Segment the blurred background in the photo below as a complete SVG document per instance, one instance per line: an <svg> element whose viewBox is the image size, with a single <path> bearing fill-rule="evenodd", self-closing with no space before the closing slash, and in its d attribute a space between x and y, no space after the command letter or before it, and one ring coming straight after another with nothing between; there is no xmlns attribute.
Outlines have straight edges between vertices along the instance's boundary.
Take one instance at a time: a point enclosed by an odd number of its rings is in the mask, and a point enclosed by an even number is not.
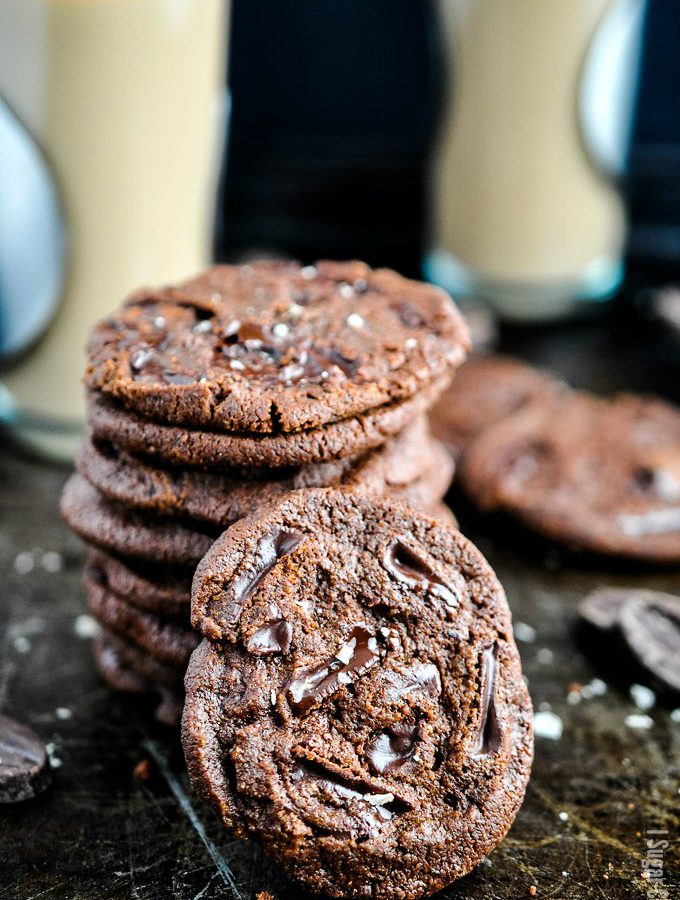
<svg viewBox="0 0 680 900"><path fill-rule="evenodd" d="M0 419L26 444L44 454L68 459L82 427L82 351L89 328L136 286L186 277L212 260L235 261L255 256L359 258L444 285L468 312L483 344L514 329L516 346L532 346L537 327L555 334L596 313L624 323L627 341L650 329L655 341L644 346L651 386L676 398L680 297L673 288L680 266L680 109L675 99L680 63L676 49L680 11L672 0L336 0L319 4L257 0L2 0L0 18ZM550 338L541 344L549 358Z"/></svg>

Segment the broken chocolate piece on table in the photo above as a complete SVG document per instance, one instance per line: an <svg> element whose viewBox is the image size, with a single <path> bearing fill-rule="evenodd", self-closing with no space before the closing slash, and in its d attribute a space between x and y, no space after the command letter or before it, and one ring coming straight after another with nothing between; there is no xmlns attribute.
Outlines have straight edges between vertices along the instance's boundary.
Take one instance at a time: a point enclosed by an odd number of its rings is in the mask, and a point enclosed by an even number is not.
<svg viewBox="0 0 680 900"><path fill-rule="evenodd" d="M0 804L19 802L33 798L48 786L51 776L51 770L45 746L41 739L29 728L0 713Z"/></svg>
<svg viewBox="0 0 680 900"><path fill-rule="evenodd" d="M192 623L206 638L192 656L186 680L187 697L183 721L183 743L193 786L213 805L232 834L258 839L290 877L317 893L405 900L438 890L469 871L504 837L522 801L532 758L531 707L512 634L509 612L502 588L479 551L453 527L400 504L335 489L299 491L237 523L221 536L198 566L192 596Z"/></svg>
<svg viewBox="0 0 680 900"><path fill-rule="evenodd" d="M648 589L606 587L593 592L580 603L579 611L583 624L589 629L583 637L589 637L605 660L616 663L627 672L631 681L641 674L652 680L664 691L676 697L680 692L680 597Z"/></svg>

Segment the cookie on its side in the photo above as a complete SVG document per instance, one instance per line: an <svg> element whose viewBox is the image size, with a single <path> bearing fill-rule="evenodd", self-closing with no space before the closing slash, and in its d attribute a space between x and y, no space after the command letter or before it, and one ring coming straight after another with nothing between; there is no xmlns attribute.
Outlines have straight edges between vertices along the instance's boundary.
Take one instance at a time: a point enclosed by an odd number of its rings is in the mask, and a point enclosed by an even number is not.
<svg viewBox="0 0 680 900"><path fill-rule="evenodd" d="M669 404L652 398L623 394L610 400L579 392L562 391L534 402L513 415L488 428L468 447L459 466L458 479L464 490L482 510L507 512L542 534L573 548L661 563L680 561L680 411Z"/></svg>
<svg viewBox="0 0 680 900"><path fill-rule="evenodd" d="M436 891L471 870L502 839L521 805L532 758L531 711L503 590L480 552L455 529L405 506L363 495L327 489L298 492L231 527L214 545L196 570L192 603L193 624L208 637L193 654L186 680L187 698L183 720L183 743L194 789L213 804L232 833L258 838L287 874L314 891L331 895L406 900Z"/></svg>

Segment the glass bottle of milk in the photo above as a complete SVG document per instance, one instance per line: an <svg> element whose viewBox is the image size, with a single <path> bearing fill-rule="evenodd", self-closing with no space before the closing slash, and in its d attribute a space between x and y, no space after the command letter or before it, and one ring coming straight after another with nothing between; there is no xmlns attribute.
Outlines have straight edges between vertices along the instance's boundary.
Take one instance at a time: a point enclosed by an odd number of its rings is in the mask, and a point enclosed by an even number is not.
<svg viewBox="0 0 680 900"><path fill-rule="evenodd" d="M111 311L130 291L143 284L164 283L192 275L210 262L215 186L224 130L227 0L0 0L0 152L5 183L0 195L0 355L7 357L0 378L0 416L19 438L44 455L67 458L73 453L84 419L83 376L87 335L93 323Z"/></svg>
<svg viewBox="0 0 680 900"><path fill-rule="evenodd" d="M621 282L625 218L616 182L625 154L635 88L644 0L439 0L440 21L448 50L450 87L439 142L433 159L431 191L433 231L425 264L427 275L459 297L483 299L507 319L539 320L571 315L611 296Z"/></svg>

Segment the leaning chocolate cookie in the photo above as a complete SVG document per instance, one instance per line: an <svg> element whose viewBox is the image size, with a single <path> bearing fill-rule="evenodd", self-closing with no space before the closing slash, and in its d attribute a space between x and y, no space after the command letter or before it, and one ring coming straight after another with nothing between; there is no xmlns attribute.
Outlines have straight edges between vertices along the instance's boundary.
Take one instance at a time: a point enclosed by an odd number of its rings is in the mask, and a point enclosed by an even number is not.
<svg viewBox="0 0 680 900"><path fill-rule="evenodd" d="M431 411L430 416L432 430L436 437L448 446L453 456L457 458L478 434L487 427L516 411L534 399L551 394L561 384L552 375L509 356L490 355L473 357L462 366L451 384L441 395Z"/></svg>
<svg viewBox="0 0 680 900"><path fill-rule="evenodd" d="M509 609L501 586L479 551L455 529L405 506L344 490L304 490L234 525L217 541L196 570L192 603L193 623L207 638L193 654L186 680L187 698L183 720L183 743L194 789L213 804L232 834L257 838L289 875L314 891L336 896L407 899L431 893L470 871L504 837L522 802L532 758L531 707L512 634Z"/></svg>
<svg viewBox="0 0 680 900"><path fill-rule="evenodd" d="M466 450L457 474L462 487L481 508L512 514L540 533L576 549L633 557L652 562L675 562L680 560L680 410L657 399L624 394L607 401L589 394L564 390L540 399L484 431Z"/></svg>
<svg viewBox="0 0 680 900"><path fill-rule="evenodd" d="M311 429L408 399L444 376L450 376L465 357L469 341L467 328L449 297L439 288L408 280L387 269L372 270L361 262L323 262L304 268L294 263L263 261L239 266L218 266L176 287L138 292L115 315L96 326L89 344L88 387L118 399L124 406L156 421L228 432L267 434Z"/></svg>

